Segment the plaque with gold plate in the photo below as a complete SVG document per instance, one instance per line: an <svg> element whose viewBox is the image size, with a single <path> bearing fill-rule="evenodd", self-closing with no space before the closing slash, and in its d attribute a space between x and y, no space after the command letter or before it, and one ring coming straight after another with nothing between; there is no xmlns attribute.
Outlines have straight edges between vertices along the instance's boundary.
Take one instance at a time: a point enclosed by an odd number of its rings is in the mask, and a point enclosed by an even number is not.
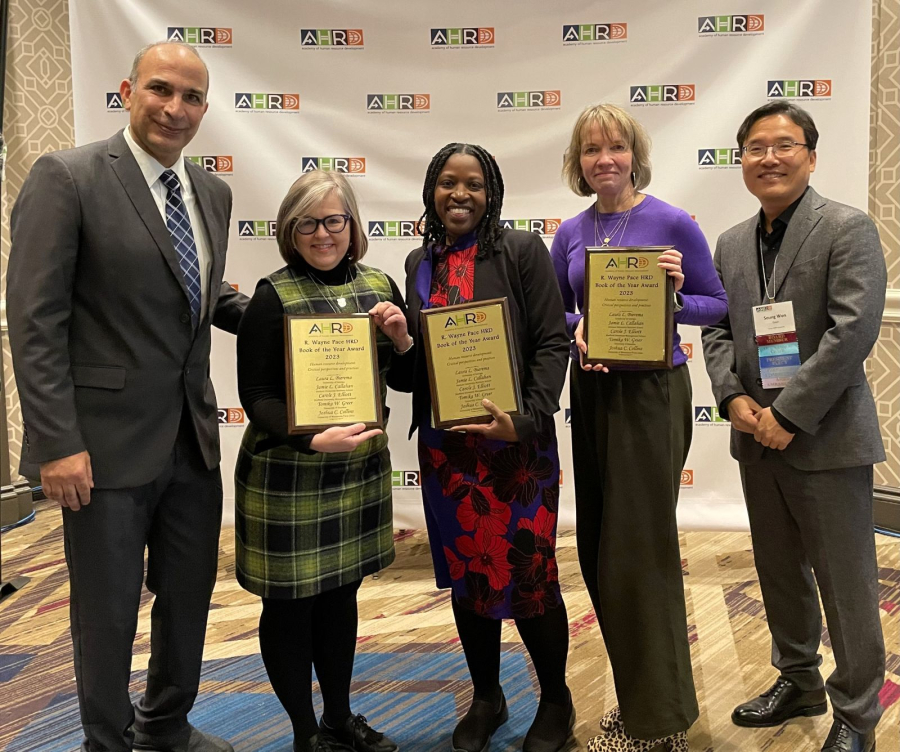
<svg viewBox="0 0 900 752"><path fill-rule="evenodd" d="M363 423L369 428L384 428L376 344L376 328L373 318L364 314L306 314L285 316L285 343L289 434L319 433L331 427Z"/></svg>
<svg viewBox="0 0 900 752"><path fill-rule="evenodd" d="M674 286L672 278L658 264L658 256L674 246L608 247L586 247L584 306L584 336L588 352L581 358L586 365L624 366L635 369L673 368Z"/></svg>
<svg viewBox="0 0 900 752"><path fill-rule="evenodd" d="M420 314L420 327L424 340L432 404L434 427L443 429L459 425L491 422L493 418L481 403L486 397L503 411L515 416L523 410L513 343L510 338L511 329L507 298L498 298L483 301L423 310Z"/></svg>

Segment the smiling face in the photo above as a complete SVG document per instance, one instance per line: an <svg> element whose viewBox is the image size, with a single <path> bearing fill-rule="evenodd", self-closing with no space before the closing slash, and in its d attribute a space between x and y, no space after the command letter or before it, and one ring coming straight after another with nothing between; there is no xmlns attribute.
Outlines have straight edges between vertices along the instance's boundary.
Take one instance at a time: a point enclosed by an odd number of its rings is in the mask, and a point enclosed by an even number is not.
<svg viewBox="0 0 900 752"><path fill-rule="evenodd" d="M633 189L631 178L633 159L633 152L629 145L616 130L606 133L596 121L589 127L582 140L580 163L584 179L598 196L610 199L624 196L631 193Z"/></svg>
<svg viewBox="0 0 900 752"><path fill-rule="evenodd" d="M141 148L166 167L171 167L179 157L183 149L193 138L208 107L206 96L208 80L205 65L190 49L176 45L161 45L148 50L139 64L134 87L126 78L119 87L126 110L130 112L130 127L132 135Z"/></svg>
<svg viewBox="0 0 900 752"><path fill-rule="evenodd" d="M310 235L304 235L294 230L293 235L294 246L303 258L312 268L322 271L327 271L336 267L349 249L351 233L351 224L349 220L343 229L337 233L328 231L323 223L319 223L314 233ZM306 216L316 219L321 219L333 215L350 214L336 193L332 191L318 206Z"/></svg>
<svg viewBox="0 0 900 752"><path fill-rule="evenodd" d="M487 195L484 174L476 157L466 154L453 154L446 161L438 177L434 194L435 209L445 229L447 245L452 245L460 237L474 230L479 224L486 213L487 203Z"/></svg>
<svg viewBox="0 0 900 752"><path fill-rule="evenodd" d="M808 185L816 164L816 153L803 146L790 156L776 156L773 149L768 149L764 157L755 160L746 154L742 154L742 167L744 182L750 192L758 198L766 215L772 220L802 195ZM803 129L784 114L779 114L762 118L753 125L743 146L756 145L771 146L787 140L802 144L806 142Z"/></svg>

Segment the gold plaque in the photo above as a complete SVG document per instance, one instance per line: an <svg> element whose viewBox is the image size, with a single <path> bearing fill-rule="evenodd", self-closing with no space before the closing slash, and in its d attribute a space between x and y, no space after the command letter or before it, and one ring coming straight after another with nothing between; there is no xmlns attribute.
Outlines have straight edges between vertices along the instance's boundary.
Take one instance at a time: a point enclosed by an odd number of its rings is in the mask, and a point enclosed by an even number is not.
<svg viewBox="0 0 900 752"><path fill-rule="evenodd" d="M673 367L674 289L672 278L658 266L658 257L673 246L654 247L587 247L585 260L584 337L587 344L587 354L582 358L585 364L619 365L647 369Z"/></svg>
<svg viewBox="0 0 900 752"><path fill-rule="evenodd" d="M510 327L507 298L499 298L472 303L422 310L420 316L420 327L424 337L435 427L443 429L458 425L492 422L493 418L481 404L486 397L503 411L513 415L521 412L521 398L514 350L509 336Z"/></svg>
<svg viewBox="0 0 900 752"><path fill-rule="evenodd" d="M285 316L286 367L289 422L289 434L318 433L330 427L363 423L369 428L383 428L381 393L377 357L375 322L368 314L306 314Z"/></svg>

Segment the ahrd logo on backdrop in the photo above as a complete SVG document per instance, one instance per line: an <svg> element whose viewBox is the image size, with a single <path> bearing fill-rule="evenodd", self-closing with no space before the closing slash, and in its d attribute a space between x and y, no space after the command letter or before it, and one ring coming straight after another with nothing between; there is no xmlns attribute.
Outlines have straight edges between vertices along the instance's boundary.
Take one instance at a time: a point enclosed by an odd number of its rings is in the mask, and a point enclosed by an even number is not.
<svg viewBox="0 0 900 752"><path fill-rule="evenodd" d="M275 220L238 220L238 236L240 240L268 240L275 238L277 224Z"/></svg>
<svg viewBox="0 0 900 752"><path fill-rule="evenodd" d="M421 486L420 479L421 478L420 471L414 470L393 470L391 482L393 488L418 488Z"/></svg>
<svg viewBox="0 0 900 752"><path fill-rule="evenodd" d="M239 92L234 94L235 100L235 111L244 112L299 114L300 101L298 93L255 93Z"/></svg>
<svg viewBox="0 0 900 752"><path fill-rule="evenodd" d="M339 172L349 177L366 177L366 158L362 157L312 157L306 156L301 158L301 172L304 173L319 170L326 172Z"/></svg>
<svg viewBox="0 0 900 752"><path fill-rule="evenodd" d="M419 114L430 113L430 94L366 94L366 107L368 114Z"/></svg>
<svg viewBox="0 0 900 752"><path fill-rule="evenodd" d="M631 86L629 100L632 105L642 106L677 105L694 104L696 96L696 88L694 84L666 84L664 85L649 85Z"/></svg>
<svg viewBox="0 0 900 752"><path fill-rule="evenodd" d="M500 226L506 229L512 229L535 233L544 236L551 236L555 234L561 222L561 219L538 219L500 219Z"/></svg>
<svg viewBox="0 0 900 752"><path fill-rule="evenodd" d="M421 240L422 228L417 220L377 220L379 221L368 221L368 238L371 240L379 240L408 239Z"/></svg>
<svg viewBox="0 0 900 752"><path fill-rule="evenodd" d="M698 157L697 164L700 169L723 169L740 168L741 164L741 153L739 148L735 147L725 147L721 148L714 148L698 149Z"/></svg>
<svg viewBox="0 0 900 752"><path fill-rule="evenodd" d="M547 90L541 91L498 92L496 96L497 102L498 111L517 111L558 110L561 106L561 90Z"/></svg>
<svg viewBox="0 0 900 752"><path fill-rule="evenodd" d="M233 38L232 28L210 27L167 27L167 41L186 42L196 47L214 48L231 47Z"/></svg>
<svg viewBox="0 0 900 752"><path fill-rule="evenodd" d="M680 482L680 486L683 488L692 488L694 484L694 471L691 469L684 469L681 471Z"/></svg>
<svg viewBox="0 0 900 752"><path fill-rule="evenodd" d="M121 112L125 111L123 100L119 92L106 92L106 108L108 112Z"/></svg>
<svg viewBox="0 0 900 752"><path fill-rule="evenodd" d="M301 50L318 49L327 49L343 51L350 50L362 50L364 46L364 33L362 29L300 29Z"/></svg>
<svg viewBox="0 0 900 752"><path fill-rule="evenodd" d="M714 406L694 406L694 419L696 424L720 425L725 426L730 425L728 419L721 416L718 407Z"/></svg>
<svg viewBox="0 0 900 752"><path fill-rule="evenodd" d="M687 358L687 362L692 362L693 354L693 343L680 342L680 348Z"/></svg>
<svg viewBox="0 0 900 752"><path fill-rule="evenodd" d="M787 99L796 98L817 98L826 99L832 97L832 79L818 79L816 80L768 80L767 85L767 98L783 98Z"/></svg>
<svg viewBox="0 0 900 752"><path fill-rule="evenodd" d="M243 408L217 408L218 424L232 427L242 425L245 423L245 414Z"/></svg>
<svg viewBox="0 0 900 752"><path fill-rule="evenodd" d="M746 14L742 15L704 16L698 17L698 33L702 36L756 35L765 32L765 19L763 14Z"/></svg>
<svg viewBox="0 0 900 752"><path fill-rule="evenodd" d="M461 27L457 28L430 28L430 45L432 49L482 49L494 47L495 41L495 27Z"/></svg>
<svg viewBox="0 0 900 752"><path fill-rule="evenodd" d="M209 155L207 156L191 156L185 157L190 161L196 164L208 172L216 174L220 176L233 174L233 157L224 155Z"/></svg>
<svg viewBox="0 0 900 752"><path fill-rule="evenodd" d="M627 23L595 23L593 24L564 24L562 28L562 38L563 46L579 46L589 44L603 44L627 42Z"/></svg>

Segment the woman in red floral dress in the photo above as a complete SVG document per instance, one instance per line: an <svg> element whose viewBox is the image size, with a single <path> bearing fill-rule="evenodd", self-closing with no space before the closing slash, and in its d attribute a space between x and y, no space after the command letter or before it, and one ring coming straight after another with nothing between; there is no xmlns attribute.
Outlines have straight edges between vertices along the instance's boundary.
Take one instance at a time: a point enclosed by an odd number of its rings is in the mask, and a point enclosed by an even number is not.
<svg viewBox="0 0 900 752"><path fill-rule="evenodd" d="M474 685L474 701L452 735L455 752L481 752L488 747L492 733L507 719L507 707L499 681L501 619L514 619L533 662L541 688L541 701L522 748L527 752L556 752L566 746L574 721L574 707L564 678L569 636L567 618L559 587L555 547L559 490L559 463L553 416L564 384L569 345L563 307L546 247L537 235L499 227L504 185L495 161L481 146L449 144L434 157L427 172L424 190L424 246L412 252L406 262L410 333L419 338L418 315L421 309L502 297L507 297L524 407L521 415L510 416L485 400L494 422L448 431L432 428L430 399L424 357L418 357L412 431L419 429L419 453L427 525L438 587L451 588L455 620Z"/></svg>

